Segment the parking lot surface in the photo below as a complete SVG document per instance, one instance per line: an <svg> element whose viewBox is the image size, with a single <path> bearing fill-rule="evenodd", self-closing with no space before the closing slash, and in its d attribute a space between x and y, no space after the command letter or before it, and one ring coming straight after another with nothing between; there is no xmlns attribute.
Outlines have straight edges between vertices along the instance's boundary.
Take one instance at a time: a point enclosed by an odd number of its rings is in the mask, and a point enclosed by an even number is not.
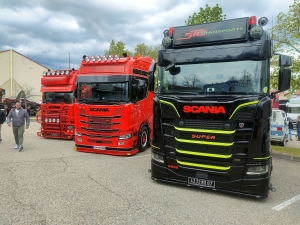
<svg viewBox="0 0 300 225"><path fill-rule="evenodd" d="M271 181L277 192L270 192L269 197L265 199L258 199L200 189L157 182L152 180L149 172L151 156L149 150L130 157L124 157L84 153L74 151L74 141L68 141L38 138L36 134L40 125L32 121L30 127L25 133L24 148L22 152L15 151L12 130L5 123L2 128L2 141L0 145L0 225L15 225L22 224L38 225L53 224L57 225L98 224L215 224L299 224L300 218L300 163L281 159L274 158L274 168Z"/></svg>

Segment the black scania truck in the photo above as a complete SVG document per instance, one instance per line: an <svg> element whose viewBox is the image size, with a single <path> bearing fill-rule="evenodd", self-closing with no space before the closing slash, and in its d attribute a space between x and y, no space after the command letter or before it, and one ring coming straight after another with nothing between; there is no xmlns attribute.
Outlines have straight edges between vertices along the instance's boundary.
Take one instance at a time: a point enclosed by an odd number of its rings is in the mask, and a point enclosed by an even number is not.
<svg viewBox="0 0 300 225"><path fill-rule="evenodd" d="M290 88L291 70L286 67L291 66L291 57L274 53L272 49L272 41L266 31L262 28L267 22L267 18L263 17L257 22L255 16L248 17L190 26L173 27L165 31L161 49L158 53L158 76L154 82L156 93L154 100L154 121L152 145L151 176L155 180L200 187L258 197L267 197L269 192L272 163L270 140L271 95L270 94L270 61L273 55L279 55L278 91L284 91Z"/></svg>

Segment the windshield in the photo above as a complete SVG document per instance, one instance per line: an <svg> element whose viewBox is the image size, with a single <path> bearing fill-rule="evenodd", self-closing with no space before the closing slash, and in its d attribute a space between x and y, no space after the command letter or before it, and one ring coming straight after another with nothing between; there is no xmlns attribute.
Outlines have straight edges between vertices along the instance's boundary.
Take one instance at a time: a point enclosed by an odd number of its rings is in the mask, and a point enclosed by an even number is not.
<svg viewBox="0 0 300 225"><path fill-rule="evenodd" d="M296 107L288 107L288 113L291 113L300 114L300 106Z"/></svg>
<svg viewBox="0 0 300 225"><path fill-rule="evenodd" d="M259 94L268 92L269 80L268 60L262 61L245 61L225 62L201 64L193 64L177 65L166 72L165 67L159 67L158 81L156 84L156 89L158 93L175 94L179 93L194 94L231 94L235 93L250 94ZM175 74L177 75L170 75Z"/></svg>
<svg viewBox="0 0 300 225"><path fill-rule="evenodd" d="M128 82L102 83L104 82L91 82L87 83L85 82L81 82L79 83L78 84L78 101L97 102L116 102L114 101L121 102L127 102L129 101Z"/></svg>
<svg viewBox="0 0 300 225"><path fill-rule="evenodd" d="M74 102L74 93L72 92L66 92L68 93L62 92L45 92L43 95L43 103L51 102L52 103L63 103L70 104Z"/></svg>

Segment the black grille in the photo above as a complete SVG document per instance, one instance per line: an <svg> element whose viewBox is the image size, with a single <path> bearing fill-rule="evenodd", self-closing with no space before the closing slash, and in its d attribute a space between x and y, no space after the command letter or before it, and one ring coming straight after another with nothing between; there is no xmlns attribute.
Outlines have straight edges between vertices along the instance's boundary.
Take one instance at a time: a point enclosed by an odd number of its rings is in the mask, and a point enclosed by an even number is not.
<svg viewBox="0 0 300 225"><path fill-rule="evenodd" d="M185 126L185 127L192 128L210 129L215 130L233 130L235 127L235 122L233 121L219 121L201 120L186 120L185 122L184 120ZM177 123L176 126L178 126Z"/></svg>
<svg viewBox="0 0 300 225"><path fill-rule="evenodd" d="M197 144L185 143L177 142L176 144L176 148L180 150L190 151L204 153L215 154L219 154L228 155L232 153L232 146L228 147L220 146L202 145Z"/></svg>
<svg viewBox="0 0 300 225"><path fill-rule="evenodd" d="M230 166L230 162L229 161L227 162L222 159L224 161L212 160L200 158L189 158L185 157L177 156L177 160L181 161L181 162L185 162L197 164L201 164L215 166L221 166L226 167ZM190 166L183 165L181 166L185 166L188 167ZM192 165L191 167L193 167ZM180 163L179 164L181 165Z"/></svg>
<svg viewBox="0 0 300 225"><path fill-rule="evenodd" d="M233 116L232 119L235 120L248 121L252 121L254 118L254 114L256 109L254 109L254 108L250 106L251 107L243 107L238 110Z"/></svg>

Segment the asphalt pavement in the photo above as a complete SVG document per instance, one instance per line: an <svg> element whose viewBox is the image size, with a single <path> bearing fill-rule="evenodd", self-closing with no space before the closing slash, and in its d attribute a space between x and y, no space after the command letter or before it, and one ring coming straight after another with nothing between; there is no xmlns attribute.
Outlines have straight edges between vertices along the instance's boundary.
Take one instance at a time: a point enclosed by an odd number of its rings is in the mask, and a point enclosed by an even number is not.
<svg viewBox="0 0 300 225"><path fill-rule="evenodd" d="M151 158L150 149L133 156L125 157L85 153L74 151L75 146L73 141L40 138L36 134L39 130L39 123L31 122L30 128L25 132L24 148L21 153L13 149L15 145L11 128L4 124L2 128L2 140L0 147L0 225L57 225L132 224L168 225L203 224L247 224L255 225L270 224L274 225L281 224L298 225L300 220L300 182L299 177L300 163L293 161L274 158L274 168L271 181L277 192L270 192L267 199L258 199L201 189L152 181L149 171Z"/></svg>

